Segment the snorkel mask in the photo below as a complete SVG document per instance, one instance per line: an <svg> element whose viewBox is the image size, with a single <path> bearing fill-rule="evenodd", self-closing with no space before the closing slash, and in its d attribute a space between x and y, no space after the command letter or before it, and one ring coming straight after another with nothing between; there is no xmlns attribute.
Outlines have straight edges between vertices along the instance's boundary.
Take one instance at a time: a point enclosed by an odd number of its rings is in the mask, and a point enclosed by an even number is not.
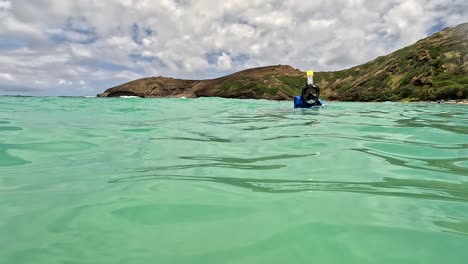
<svg viewBox="0 0 468 264"><path fill-rule="evenodd" d="M305 85L302 90L302 97L304 101L308 104L312 105L316 103L318 101L320 93L320 91L319 87L314 84L310 85Z"/></svg>

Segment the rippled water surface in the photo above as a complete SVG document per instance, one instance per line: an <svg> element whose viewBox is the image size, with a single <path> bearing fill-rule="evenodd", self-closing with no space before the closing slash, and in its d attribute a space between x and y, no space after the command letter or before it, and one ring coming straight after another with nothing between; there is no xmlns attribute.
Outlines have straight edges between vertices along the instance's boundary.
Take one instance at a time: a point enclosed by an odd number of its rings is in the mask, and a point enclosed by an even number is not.
<svg viewBox="0 0 468 264"><path fill-rule="evenodd" d="M468 107L461 105L382 103L329 103L321 109L303 110L292 108L292 102L281 102L211 98L195 99L159 99L39 98L0 97L0 263L282 263L466 263L468 254Z"/></svg>

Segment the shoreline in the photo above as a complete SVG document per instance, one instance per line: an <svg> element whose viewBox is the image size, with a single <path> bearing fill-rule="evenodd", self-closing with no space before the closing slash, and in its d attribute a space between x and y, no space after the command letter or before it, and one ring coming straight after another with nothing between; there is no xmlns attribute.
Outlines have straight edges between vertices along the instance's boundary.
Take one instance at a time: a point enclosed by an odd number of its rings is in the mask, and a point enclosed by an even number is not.
<svg viewBox="0 0 468 264"><path fill-rule="evenodd" d="M326 102L344 102L367 103L383 103L388 102L411 103L417 103L450 104L461 104L468 105L468 99L443 100L433 101L412 101L408 100L408 101L404 100L396 101L346 101L334 100L322 99ZM39 96L35 95L0 95L0 97L17 97L21 98L30 97L47 97L70 98L103 98L103 97L91 96L74 96L52 95L43 95ZM105 98L138 98L147 99L176 98L181 99L179 98L187 99L206 98L215 97L217 96L198 97L194 98L176 97L150 97L128 96L122 96L120 97L104 97ZM232 99L245 100L243 99L252 100L259 100L280 101L291 101L289 100L279 100L269 99L261 98L263 99L251 98L224 98L226 99ZM225 97L218 97L223 98Z"/></svg>
<svg viewBox="0 0 468 264"><path fill-rule="evenodd" d="M446 104L464 104L468 105L468 99L459 99L455 100L446 100L430 101L420 101L418 102L429 103Z"/></svg>

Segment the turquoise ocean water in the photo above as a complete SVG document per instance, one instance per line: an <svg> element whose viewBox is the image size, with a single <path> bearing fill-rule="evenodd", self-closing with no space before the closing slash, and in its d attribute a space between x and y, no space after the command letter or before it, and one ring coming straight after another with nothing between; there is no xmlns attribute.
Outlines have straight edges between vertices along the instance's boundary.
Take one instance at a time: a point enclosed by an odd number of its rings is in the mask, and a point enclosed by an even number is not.
<svg viewBox="0 0 468 264"><path fill-rule="evenodd" d="M292 103L257 100L232 100L215 98L187 99L36 98L0 97L0 263L70 264L97 263L411 263L466 263L468 254L468 107L461 105L382 103L331 103L320 109L307 110L293 109Z"/></svg>

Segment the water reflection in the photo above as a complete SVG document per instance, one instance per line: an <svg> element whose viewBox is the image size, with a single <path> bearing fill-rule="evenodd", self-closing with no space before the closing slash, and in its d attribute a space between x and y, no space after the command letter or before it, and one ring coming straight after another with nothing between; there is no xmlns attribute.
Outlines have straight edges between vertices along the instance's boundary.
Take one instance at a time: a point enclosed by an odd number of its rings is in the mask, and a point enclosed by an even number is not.
<svg viewBox="0 0 468 264"><path fill-rule="evenodd" d="M428 127L432 129L438 129L449 132L458 134L462 134L464 135L468 134L468 126L460 126L462 125L453 126L442 123L440 120L422 119L418 117L411 117L413 118L401 119L397 120L397 125L400 127Z"/></svg>
<svg viewBox="0 0 468 264"><path fill-rule="evenodd" d="M376 195L393 196L410 198L464 202L468 202L468 182L456 183L430 180L408 179L399 179L388 177L383 178L382 181L368 182L325 181L305 180L268 179L262 178L239 178L219 176L220 177L204 176L192 176L176 174L164 174L152 173L147 175L141 175L118 178L109 181L109 183L142 182L140 181L182 181L211 182L233 186L248 189L255 192L274 193L290 193L314 191L339 192L343 192L360 193Z"/></svg>
<svg viewBox="0 0 468 264"><path fill-rule="evenodd" d="M211 135L209 135L206 133L196 132L190 131L190 133L198 136L202 138L186 137L181 136L163 137L159 137L151 138L152 141L163 140L169 140L188 141L209 142L225 143L229 143L233 141L232 140Z"/></svg>
<svg viewBox="0 0 468 264"><path fill-rule="evenodd" d="M396 139L390 138L385 135L367 134L363 136L353 136L334 133L318 133L312 134L308 133L304 133L301 137L300 135L283 136L272 138L268 138L263 140L269 140L283 138L289 138L314 137L322 137L333 138L354 140L358 141L371 142L387 143L405 145L412 145L425 147L429 147L439 149L468 149L468 144L464 143L449 143L439 142L441 143L420 142L401 139Z"/></svg>
<svg viewBox="0 0 468 264"><path fill-rule="evenodd" d="M227 163L252 163L264 161L277 160L281 160L295 158L302 158L306 157L317 156L317 152L312 154L300 155L294 155L286 154L280 155L270 156L255 158L245 158L225 157L221 157L215 156L211 157L189 156L183 156L179 158L189 160L206 161L213 161Z"/></svg>
<svg viewBox="0 0 468 264"><path fill-rule="evenodd" d="M253 170L267 170L280 169L288 166L284 164L264 165L255 165L249 163L263 162L261 161L283 160L288 159L310 157L319 155L316 152L311 154L295 155L287 154L254 158L223 157L213 156L184 156L178 157L183 160L204 161L210 161L213 163L200 163L179 165L165 166L159 166L147 167L139 169L133 170L129 173L140 172L169 171L189 169L198 168L226 168L230 169Z"/></svg>
<svg viewBox="0 0 468 264"><path fill-rule="evenodd" d="M386 153L381 153L374 150L364 149L352 149L352 150L368 154L385 159L388 162L393 165L399 166L407 168L437 172L446 172L462 176L468 176L468 168L455 165L459 162L468 161L467 157L453 158L417 158L401 157L394 155L390 155Z"/></svg>
<svg viewBox="0 0 468 264"><path fill-rule="evenodd" d="M434 221L433 223L437 226L441 227L443 232L444 231L461 235L468 236L468 220L454 219L451 221Z"/></svg>

